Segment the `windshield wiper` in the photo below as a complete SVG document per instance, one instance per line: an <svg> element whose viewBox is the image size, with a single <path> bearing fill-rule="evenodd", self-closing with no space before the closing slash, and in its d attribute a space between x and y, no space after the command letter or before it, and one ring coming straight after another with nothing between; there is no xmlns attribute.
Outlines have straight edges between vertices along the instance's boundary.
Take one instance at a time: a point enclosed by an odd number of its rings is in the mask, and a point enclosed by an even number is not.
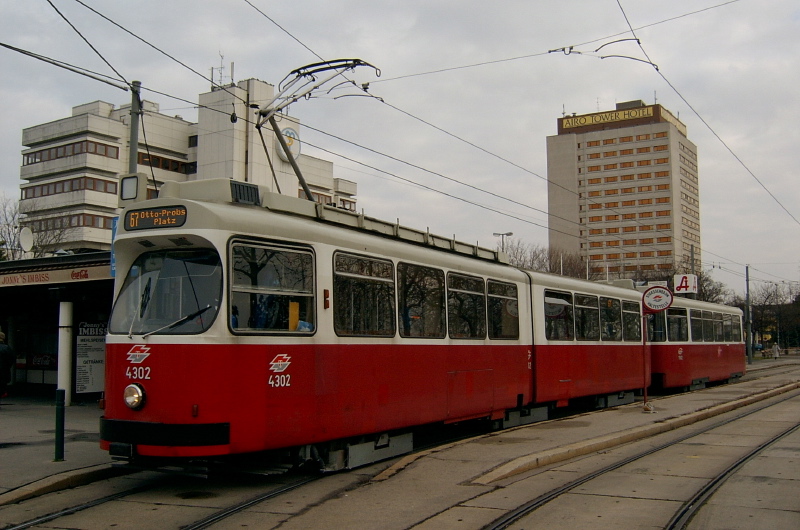
<svg viewBox="0 0 800 530"><path fill-rule="evenodd" d="M128 337L131 338L132 336L132 330L136 321L136 315L138 312L140 321L143 317L146 309L151 299L150 294L151 288L152 278L148 278L148 280L141 294L139 307L137 312L134 313L131 320Z"/></svg>
<svg viewBox="0 0 800 530"><path fill-rule="evenodd" d="M146 333L142 335L142 339L148 337L148 336L166 329L171 329L179 326L187 322L192 320L205 312L213 306L210 303L209 305L179 319L171 323L154 330Z"/></svg>

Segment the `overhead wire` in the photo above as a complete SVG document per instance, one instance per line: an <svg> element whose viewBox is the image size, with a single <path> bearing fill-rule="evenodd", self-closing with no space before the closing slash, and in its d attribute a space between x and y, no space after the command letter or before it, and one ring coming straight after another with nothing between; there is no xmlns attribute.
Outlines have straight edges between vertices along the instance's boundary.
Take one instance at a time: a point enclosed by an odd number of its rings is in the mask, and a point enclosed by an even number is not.
<svg viewBox="0 0 800 530"><path fill-rule="evenodd" d="M525 168L489 151L475 144L457 136L431 123L421 119L406 111L404 111L393 105L387 104L390 107L408 116L418 120L433 128L451 136L488 154L496 157L524 171L531 173L536 176L544 180L546 180L544 177L528 170ZM80 0L75 0L80 4L118 27L146 44L156 50L173 60L182 66L214 84L213 81L198 72L169 54L160 49L138 36L133 33L99 12L93 8L87 5ZM262 11L252 4L249 0L244 1L264 16L288 35L317 57L321 59L321 57L295 37ZM543 211L523 204L518 202L487 191L471 185L458 181L454 179L449 180L454 180L459 183L477 190L485 192L505 200L509 200L514 203L539 211ZM544 55L544 53L537 54L533 54L525 56L522 56L495 61L486 62L468 66L452 68L453 69L459 69L467 67L478 66L489 64L496 62L500 62L525 58L532 57L540 55ZM704 11L732 3L739 0L733 0L730 2L728 2L693 12L694 13ZM663 21L656 23L650 25L653 25L665 22L669 20L672 20L686 16L693 13L689 13ZM175 97L170 95L150 89L148 89L154 92L170 97ZM447 195L457 199L462 200L462 199L454 195L445 193ZM471 201L464 201L477 206L484 207L478 204ZM241 101L245 100L235 94L231 94L235 97ZM418 183L414 183L415 185L419 185L423 187L437 191L427 186L421 185ZM498 210L493 209L492 210L503 215L507 215L505 213ZM174 98L192 104L194 103L180 98ZM547 228L547 227L533 223L540 227ZM342 156L335 153L331 153L337 156ZM218 85L216 85L220 88L225 88ZM444 178L448 178L448 177L441 175ZM598 42L596 41L587 41L590 42ZM413 74L416 75L424 75L422 74ZM630 22L628 27L631 27ZM511 216L517 218L517 217L513 215ZM409 76L402 76L405 77L411 77ZM641 26L644 27L649 27L647 26ZM110 68L112 66L109 64ZM357 161L353 161L357 163Z"/></svg>

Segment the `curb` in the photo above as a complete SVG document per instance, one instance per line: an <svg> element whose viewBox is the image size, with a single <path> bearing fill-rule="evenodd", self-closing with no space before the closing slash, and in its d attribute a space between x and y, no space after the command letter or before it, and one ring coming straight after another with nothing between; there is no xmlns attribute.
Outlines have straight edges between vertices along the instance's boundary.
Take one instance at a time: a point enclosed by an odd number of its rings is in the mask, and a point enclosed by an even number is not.
<svg viewBox="0 0 800 530"><path fill-rule="evenodd" d="M84 485L94 481L106 479L120 474L120 470L107 463L69 471L53 475L37 481L16 488L0 495L0 506L16 503L52 492Z"/></svg>
<svg viewBox="0 0 800 530"><path fill-rule="evenodd" d="M660 422L602 436L534 454L523 456L500 466L472 481L475 485L486 485L544 466L649 437L660 434L704 420L790 391L800 387L800 381L751 395L731 402L717 405L692 413L664 420Z"/></svg>

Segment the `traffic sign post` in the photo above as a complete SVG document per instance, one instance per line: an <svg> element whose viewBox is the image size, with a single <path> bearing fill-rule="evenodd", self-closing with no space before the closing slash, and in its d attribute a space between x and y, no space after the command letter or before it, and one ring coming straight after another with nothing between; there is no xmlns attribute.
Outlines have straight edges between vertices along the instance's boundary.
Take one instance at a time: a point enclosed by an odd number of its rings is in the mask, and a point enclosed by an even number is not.
<svg viewBox="0 0 800 530"><path fill-rule="evenodd" d="M647 289L642 296L642 340L643 362L644 377L643 400L643 411L651 413L655 412L654 407L648 402L647 387L647 379L649 368L647 349L647 320L648 316L668 309L672 305L674 297L672 293L668 288L660 286L655 286Z"/></svg>

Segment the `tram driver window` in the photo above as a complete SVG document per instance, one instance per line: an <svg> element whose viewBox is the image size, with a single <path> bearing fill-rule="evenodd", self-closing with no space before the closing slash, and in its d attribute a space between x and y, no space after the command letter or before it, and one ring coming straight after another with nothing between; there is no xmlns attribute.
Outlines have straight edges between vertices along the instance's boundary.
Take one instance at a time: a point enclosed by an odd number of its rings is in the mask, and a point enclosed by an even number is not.
<svg viewBox="0 0 800 530"><path fill-rule="evenodd" d="M314 332L313 257L311 252L234 243L231 254L232 264L231 269L230 326L234 331L247 332Z"/></svg>

